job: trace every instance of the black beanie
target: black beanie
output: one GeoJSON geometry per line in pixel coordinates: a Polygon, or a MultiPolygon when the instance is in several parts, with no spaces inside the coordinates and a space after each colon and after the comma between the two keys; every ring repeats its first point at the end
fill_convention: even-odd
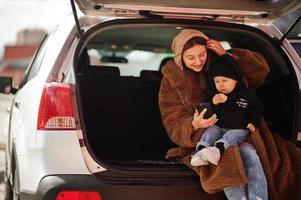
{"type": "Polygon", "coordinates": [[[222,76],[233,79],[239,81],[240,81],[241,77],[239,70],[238,64],[236,60],[231,56],[227,54],[224,55],[219,57],[213,61],[209,68],[209,75],[211,80],[213,80],[214,77],[218,76],[222,76]]]}

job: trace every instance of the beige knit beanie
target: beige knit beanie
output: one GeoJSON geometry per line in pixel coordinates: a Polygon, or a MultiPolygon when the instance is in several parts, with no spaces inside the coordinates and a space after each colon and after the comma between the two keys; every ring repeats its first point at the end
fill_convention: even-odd
{"type": "Polygon", "coordinates": [[[201,37],[207,40],[209,39],[204,33],[194,29],[184,29],[175,37],[174,38],[172,44],[172,50],[175,56],[174,57],[174,61],[178,67],[179,66],[182,70],[183,69],[182,58],[182,54],[183,48],[187,41],[196,36],[201,37]]]}

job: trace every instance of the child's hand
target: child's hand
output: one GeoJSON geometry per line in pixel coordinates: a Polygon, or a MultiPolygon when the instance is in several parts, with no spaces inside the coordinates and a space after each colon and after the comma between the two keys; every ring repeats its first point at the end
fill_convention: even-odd
{"type": "Polygon", "coordinates": [[[255,126],[251,123],[248,123],[247,128],[247,130],[248,128],[250,132],[254,132],[256,130],[255,126]]]}
{"type": "Polygon", "coordinates": [[[214,96],[212,100],[212,101],[214,105],[219,105],[217,104],[223,103],[227,101],[227,96],[224,94],[220,93],[215,95],[214,96]]]}

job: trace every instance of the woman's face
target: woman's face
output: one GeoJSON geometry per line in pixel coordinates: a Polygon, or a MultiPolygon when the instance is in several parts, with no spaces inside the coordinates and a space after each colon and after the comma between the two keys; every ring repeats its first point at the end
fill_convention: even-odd
{"type": "Polygon", "coordinates": [[[207,59],[207,51],[205,46],[197,44],[183,52],[183,61],[188,68],[194,71],[199,72],[202,70],[205,63],[207,59]]]}

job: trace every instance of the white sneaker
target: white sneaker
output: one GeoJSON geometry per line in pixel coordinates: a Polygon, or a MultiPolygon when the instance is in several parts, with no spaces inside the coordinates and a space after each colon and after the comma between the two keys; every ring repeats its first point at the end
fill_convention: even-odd
{"type": "Polygon", "coordinates": [[[191,160],[190,164],[195,167],[199,166],[208,165],[209,165],[209,163],[201,154],[199,150],[198,152],[197,152],[191,156],[191,160]]]}
{"type": "Polygon", "coordinates": [[[220,154],[220,150],[218,148],[214,147],[205,147],[207,148],[203,148],[200,152],[199,150],[201,156],[206,160],[215,165],[218,165],[221,155],[220,154]]]}

